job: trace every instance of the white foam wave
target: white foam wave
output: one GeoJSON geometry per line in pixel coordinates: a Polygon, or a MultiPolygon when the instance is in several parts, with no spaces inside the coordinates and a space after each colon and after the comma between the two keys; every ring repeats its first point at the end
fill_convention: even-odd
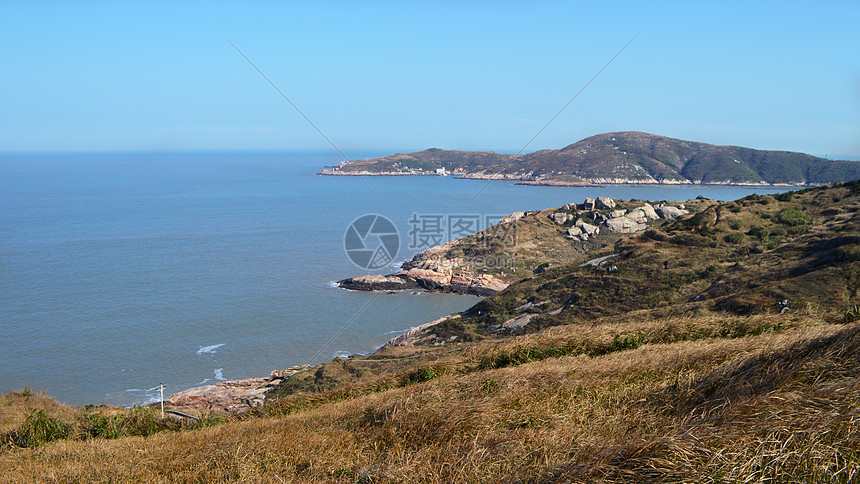
{"type": "Polygon", "coordinates": [[[200,346],[196,353],[198,355],[208,354],[212,354],[216,352],[217,349],[225,345],[223,342],[222,344],[218,344],[207,346],[200,346]]]}
{"type": "Polygon", "coordinates": [[[197,385],[202,385],[211,380],[210,378],[204,378],[202,381],[197,383],[197,385]]]}
{"type": "Polygon", "coordinates": [[[331,288],[338,288],[340,287],[337,281],[329,281],[328,283],[328,287],[331,288]]]}
{"type": "Polygon", "coordinates": [[[411,328],[410,329],[398,330],[389,331],[382,334],[385,334],[383,335],[397,334],[401,334],[406,332],[410,330],[411,328]]]}
{"type": "Polygon", "coordinates": [[[337,351],[334,355],[334,357],[342,359],[344,359],[348,358],[351,354],[350,352],[344,351],[337,351]]]}
{"type": "Polygon", "coordinates": [[[223,381],[226,380],[223,376],[223,368],[218,368],[213,370],[215,378],[215,379],[223,381]]]}

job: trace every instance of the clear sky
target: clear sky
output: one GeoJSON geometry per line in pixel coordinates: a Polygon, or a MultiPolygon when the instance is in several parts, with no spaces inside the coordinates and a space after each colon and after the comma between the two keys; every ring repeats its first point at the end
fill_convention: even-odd
{"type": "Polygon", "coordinates": [[[516,152],[634,36],[635,40],[525,151],[561,147],[591,135],[608,131],[635,130],[704,142],[860,157],[860,1],[774,2],[457,2],[60,2],[4,0],[0,6],[0,151],[167,149],[326,149],[329,144],[224,40],[227,36],[348,156],[367,149],[486,149],[516,152]]]}

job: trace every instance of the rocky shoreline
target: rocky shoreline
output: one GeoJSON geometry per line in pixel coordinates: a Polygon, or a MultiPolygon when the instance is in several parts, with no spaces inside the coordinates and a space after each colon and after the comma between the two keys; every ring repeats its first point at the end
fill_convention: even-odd
{"type": "Polygon", "coordinates": [[[275,387],[285,379],[297,373],[309,369],[310,365],[302,365],[279,370],[272,371],[268,377],[221,381],[214,384],[195,387],[175,393],[164,401],[165,405],[174,409],[239,413],[244,413],[253,408],[258,408],[263,406],[267,392],[275,387]]]}
{"type": "Polygon", "coordinates": [[[507,283],[491,275],[472,275],[464,273],[454,273],[450,271],[439,272],[431,270],[415,268],[387,275],[374,275],[353,277],[338,281],[339,287],[350,290],[367,291],[424,290],[428,291],[481,296],[489,296],[507,287],[507,283]]]}
{"type": "MultiPolygon", "coordinates": [[[[608,185],[671,185],[732,186],[772,188],[798,188],[820,186],[822,183],[778,183],[754,182],[711,181],[707,182],[671,179],[639,178],[610,178],[606,177],[590,178],[584,178],[580,181],[573,181],[555,180],[551,178],[540,178],[529,175],[478,172],[472,173],[461,173],[453,172],[453,178],[477,180],[515,181],[517,185],[532,186],[586,187],[599,188],[608,185]]],[[[365,170],[347,171],[331,169],[325,169],[317,172],[317,175],[328,176],[447,176],[432,172],[417,172],[371,171],[365,170]]]]}
{"type": "MultiPolygon", "coordinates": [[[[437,292],[490,296],[508,287],[510,283],[502,278],[506,275],[474,274],[464,269],[467,265],[464,259],[449,256],[460,239],[422,251],[401,266],[402,270],[393,274],[358,276],[337,281],[339,287],[350,290],[369,291],[423,290],[437,292]]],[[[628,234],[644,230],[653,222],[659,220],[673,220],[688,213],[683,204],[672,205],[643,203],[630,210],[619,208],[613,198],[599,197],[595,199],[587,198],[580,204],[571,203],[544,214],[561,229],[568,240],[585,242],[598,235],[602,229],[621,234],[628,234]]],[[[303,365],[271,372],[269,377],[224,381],[209,385],[195,387],[174,394],[164,402],[168,406],[185,410],[214,411],[242,413],[264,405],[266,393],[287,378],[311,367],[303,365]]],[[[440,339],[428,329],[458,315],[454,314],[417,326],[389,340],[384,346],[411,346],[417,344],[445,344],[453,341],[440,339]]],[[[491,330],[495,332],[516,331],[528,324],[532,314],[524,313],[491,330]]],[[[535,212],[516,212],[500,220],[502,224],[516,222],[524,217],[535,215],[535,212]]]]}
{"type": "Polygon", "coordinates": [[[385,275],[373,275],[353,277],[337,281],[339,287],[350,290],[369,291],[428,290],[426,291],[483,296],[489,296],[506,288],[510,284],[500,277],[488,274],[474,274],[462,269],[465,264],[463,259],[447,257],[450,248],[458,242],[453,241],[423,251],[401,266],[401,271],[385,275]]]}

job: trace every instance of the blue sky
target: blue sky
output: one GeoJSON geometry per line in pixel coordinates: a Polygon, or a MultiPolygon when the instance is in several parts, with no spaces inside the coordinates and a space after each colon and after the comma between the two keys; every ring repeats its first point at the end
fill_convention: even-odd
{"type": "Polygon", "coordinates": [[[167,149],[324,149],[329,146],[225,40],[227,36],[349,156],[371,149],[419,150],[429,147],[517,151],[632,38],[636,39],[525,151],[562,147],[588,136],[608,131],[635,130],[712,143],[860,157],[860,2],[453,2],[180,2],[81,2],[3,1],[0,5],[0,113],[0,151],[167,149]]]}

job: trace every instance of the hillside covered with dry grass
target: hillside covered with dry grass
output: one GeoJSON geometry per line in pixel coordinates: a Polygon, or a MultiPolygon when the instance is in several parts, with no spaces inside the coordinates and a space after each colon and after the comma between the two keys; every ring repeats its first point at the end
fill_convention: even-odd
{"type": "MultiPolygon", "coordinates": [[[[550,263],[548,270],[524,278],[458,316],[428,330],[423,344],[387,347],[371,355],[334,360],[289,377],[269,395],[266,406],[241,416],[206,415],[197,423],[162,420],[153,409],[69,408],[29,390],[5,394],[0,401],[0,482],[738,482],[853,482],[860,476],[860,229],[860,183],[853,182],[774,196],[753,196],[727,203],[699,200],[692,215],[594,249],[613,254],[610,265],[582,267],[578,253],[533,251],[534,263],[550,263]],[[525,313],[534,315],[515,332],[492,329],[525,313]]],[[[555,229],[562,244],[564,228],[543,223],[540,213],[518,221],[547,242],[555,229]]]]}

